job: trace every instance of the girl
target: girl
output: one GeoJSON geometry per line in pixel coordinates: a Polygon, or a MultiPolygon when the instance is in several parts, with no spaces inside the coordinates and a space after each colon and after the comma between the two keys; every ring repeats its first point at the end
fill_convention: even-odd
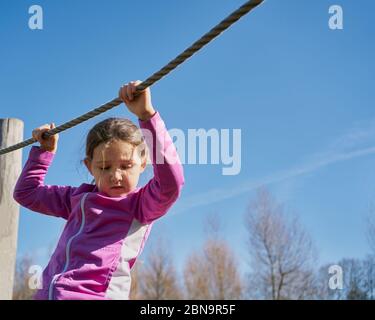
{"type": "Polygon", "coordinates": [[[40,147],[32,147],[27,161],[19,178],[14,191],[14,199],[21,205],[31,210],[45,214],[63,218],[67,221],[54,253],[42,276],[43,286],[36,292],[35,299],[128,299],[130,287],[130,270],[141,252],[150,231],[153,221],[165,214],[177,199],[184,183],[183,170],[173,143],[159,114],[152,106],[150,89],[145,89],[137,96],[133,96],[140,81],[133,81],[120,88],[119,95],[130,111],[138,117],[142,133],[131,121],[121,118],[109,118],[95,125],[87,135],[85,165],[94,178],[95,184],[82,184],[78,187],[45,185],[44,178],[57,150],[58,134],[43,140],[42,133],[54,127],[53,123],[33,130],[33,137],[40,142],[40,147]],[[137,187],[139,177],[145,168],[148,149],[154,170],[154,177],[142,188],[137,187]]]}

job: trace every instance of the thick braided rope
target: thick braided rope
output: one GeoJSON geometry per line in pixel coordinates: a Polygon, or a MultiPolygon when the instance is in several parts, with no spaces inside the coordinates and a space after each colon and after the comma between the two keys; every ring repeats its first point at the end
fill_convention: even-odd
{"type": "MultiPolygon", "coordinates": [[[[237,21],[253,9],[262,3],[265,0],[250,0],[223,20],[184,51],[157,72],[152,75],[136,87],[137,92],[141,91],[152,85],[169,73],[198,51],[204,46],[211,41],[237,21]]],[[[47,137],[59,133],[75,126],[98,115],[107,111],[121,104],[122,100],[120,98],[116,98],[80,116],[44,133],[42,137],[47,137]]],[[[8,153],[34,143],[37,141],[33,138],[31,138],[22,142],[0,150],[0,155],[8,153]]]]}

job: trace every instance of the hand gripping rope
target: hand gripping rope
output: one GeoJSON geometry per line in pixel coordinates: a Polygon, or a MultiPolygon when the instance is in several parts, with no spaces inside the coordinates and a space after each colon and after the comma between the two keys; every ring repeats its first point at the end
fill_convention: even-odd
{"type": "MultiPolygon", "coordinates": [[[[139,85],[136,87],[136,92],[141,91],[152,85],[170,72],[198,51],[204,46],[228,28],[235,22],[248,13],[263,2],[265,0],[250,0],[240,7],[199,39],[174,59],[157,72],[152,75],[139,85]]],[[[116,98],[90,111],[51,130],[44,132],[43,137],[46,138],[52,135],[62,132],[111,109],[121,104],[122,100],[120,98],[116,98]]],[[[31,138],[22,142],[6,148],[0,149],[0,155],[8,153],[34,143],[38,141],[33,138],[31,138]]]]}

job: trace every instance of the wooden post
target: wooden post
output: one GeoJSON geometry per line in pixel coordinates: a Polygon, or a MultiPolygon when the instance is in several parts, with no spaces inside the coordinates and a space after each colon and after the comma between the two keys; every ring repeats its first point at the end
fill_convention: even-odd
{"type": "MultiPolygon", "coordinates": [[[[13,192],[15,184],[21,172],[22,164],[22,150],[20,149],[0,156],[0,300],[7,300],[12,299],[13,288],[16,260],[17,243],[19,206],[13,199],[13,192]]],[[[0,148],[4,148],[12,145],[21,142],[23,138],[23,121],[11,118],[9,119],[0,119],[0,148]]]]}

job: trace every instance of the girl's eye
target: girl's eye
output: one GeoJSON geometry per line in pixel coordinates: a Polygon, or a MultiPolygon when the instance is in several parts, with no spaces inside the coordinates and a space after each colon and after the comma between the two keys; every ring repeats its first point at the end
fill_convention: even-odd
{"type": "Polygon", "coordinates": [[[133,165],[125,165],[121,167],[123,168],[122,169],[124,170],[129,169],[133,167],[133,165]]]}
{"type": "MultiPolygon", "coordinates": [[[[131,168],[134,166],[132,165],[125,165],[121,166],[122,171],[123,170],[126,170],[131,168]]],[[[112,167],[106,166],[108,167],[100,167],[99,169],[103,171],[105,170],[106,171],[110,169],[112,167]]]]}

